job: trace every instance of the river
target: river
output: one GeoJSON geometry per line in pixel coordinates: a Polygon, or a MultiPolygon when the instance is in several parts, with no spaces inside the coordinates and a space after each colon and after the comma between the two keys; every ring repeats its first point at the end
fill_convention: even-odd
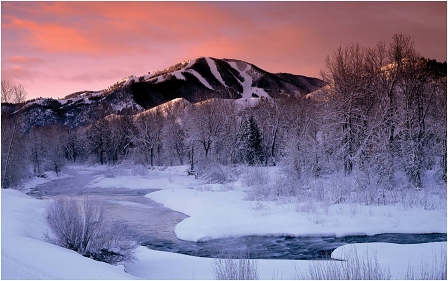
{"type": "Polygon", "coordinates": [[[223,252],[248,252],[253,258],[266,259],[289,259],[293,260],[316,259],[329,259],[332,251],[338,247],[349,243],[384,242],[403,244],[409,244],[447,241],[446,233],[422,234],[381,234],[373,236],[320,237],[260,236],[252,236],[218,239],[202,242],[180,241],[174,234],[174,227],[188,216],[172,210],[143,196],[158,190],[154,189],[94,188],[86,186],[103,172],[98,171],[68,171],[74,176],[50,181],[32,188],[27,194],[39,199],[50,199],[55,196],[65,195],[72,196],[89,196],[103,201],[106,215],[110,222],[123,230],[126,236],[151,249],[203,257],[217,257],[222,256],[223,252]]]}

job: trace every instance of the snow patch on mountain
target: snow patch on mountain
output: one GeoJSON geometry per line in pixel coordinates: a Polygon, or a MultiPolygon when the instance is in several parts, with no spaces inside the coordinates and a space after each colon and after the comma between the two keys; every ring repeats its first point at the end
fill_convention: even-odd
{"type": "Polygon", "coordinates": [[[233,61],[228,61],[229,65],[236,70],[239,71],[240,75],[243,77],[244,81],[240,81],[241,80],[237,79],[243,87],[242,99],[245,100],[251,99],[255,97],[257,98],[260,97],[264,97],[268,99],[270,98],[269,94],[261,88],[257,87],[252,87],[253,82],[253,78],[252,77],[249,73],[254,73],[250,64],[246,64],[246,65],[245,69],[241,70],[241,63],[237,65],[237,62],[233,61]]]}
{"type": "Polygon", "coordinates": [[[182,71],[177,71],[173,72],[173,73],[176,78],[176,79],[181,80],[186,80],[185,76],[182,74],[182,71]]]}
{"type": "Polygon", "coordinates": [[[226,87],[228,87],[222,78],[218,70],[215,62],[212,58],[206,57],[205,56],[205,60],[206,60],[209,67],[212,73],[219,82],[226,87]]]}
{"type": "Polygon", "coordinates": [[[214,90],[212,86],[196,71],[193,69],[189,69],[185,71],[189,73],[190,73],[196,77],[204,86],[212,90],[214,90]]]}

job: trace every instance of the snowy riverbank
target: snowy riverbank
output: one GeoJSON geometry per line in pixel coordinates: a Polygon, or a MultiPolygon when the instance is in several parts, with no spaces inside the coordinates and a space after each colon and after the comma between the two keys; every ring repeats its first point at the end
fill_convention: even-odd
{"type": "MultiPolygon", "coordinates": [[[[152,188],[163,189],[146,196],[174,210],[184,213],[189,217],[176,226],[175,233],[179,238],[192,241],[240,235],[289,234],[293,235],[330,234],[342,235],[357,233],[373,234],[386,232],[403,233],[446,232],[446,207],[432,210],[425,210],[418,208],[405,208],[399,204],[383,206],[367,206],[353,203],[335,204],[325,206],[318,202],[307,202],[294,201],[286,202],[250,201],[246,200],[245,185],[240,181],[230,185],[206,184],[202,181],[186,176],[185,167],[170,167],[164,170],[154,170],[138,176],[126,171],[114,172],[105,170],[105,176],[98,176],[88,185],[92,187],[103,187],[152,188]]],[[[73,252],[45,242],[44,235],[47,228],[43,217],[46,201],[34,199],[16,190],[2,190],[2,279],[212,279],[213,275],[210,269],[213,259],[194,257],[150,250],[139,246],[135,263],[115,266],[87,259],[73,252]]],[[[437,255],[442,248],[446,252],[446,242],[412,245],[399,245],[382,243],[354,244],[359,253],[364,253],[367,246],[369,255],[375,253],[381,266],[389,267],[393,278],[402,278],[406,272],[408,264],[418,270],[429,256],[437,255]]],[[[305,272],[313,261],[259,260],[260,279],[295,279],[298,272],[305,272]]],[[[333,257],[338,258],[342,250],[352,245],[346,245],[333,252],[333,257]]],[[[84,173],[91,168],[83,167],[84,173]]]]}

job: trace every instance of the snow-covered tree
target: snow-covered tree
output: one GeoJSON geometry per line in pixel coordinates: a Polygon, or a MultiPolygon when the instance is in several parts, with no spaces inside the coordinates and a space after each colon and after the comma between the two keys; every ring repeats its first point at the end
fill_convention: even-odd
{"type": "Polygon", "coordinates": [[[1,100],[2,104],[1,111],[1,188],[8,188],[18,185],[20,181],[26,173],[25,157],[23,157],[24,150],[24,139],[23,134],[20,129],[22,120],[20,113],[16,112],[25,100],[26,92],[23,86],[19,84],[15,84],[8,80],[1,79],[1,100]]]}
{"type": "Polygon", "coordinates": [[[105,119],[101,119],[90,125],[86,130],[86,137],[90,153],[95,155],[97,159],[101,165],[107,163],[107,152],[110,146],[110,138],[111,132],[108,121],[105,119]]]}
{"type": "Polygon", "coordinates": [[[153,166],[161,163],[158,161],[156,161],[156,157],[160,157],[160,151],[162,144],[161,136],[162,134],[162,129],[164,125],[164,118],[160,110],[151,110],[146,112],[139,114],[136,118],[134,122],[136,129],[137,134],[135,140],[136,160],[146,166],[153,166]]]}
{"type": "Polygon", "coordinates": [[[277,191],[277,196],[293,196],[297,195],[299,190],[306,186],[309,181],[332,171],[332,163],[325,146],[327,142],[324,129],[322,125],[323,113],[327,103],[316,102],[311,99],[303,97],[293,97],[288,100],[285,110],[287,120],[282,150],[282,157],[280,165],[286,180],[277,191]]]}
{"type": "MultiPolygon", "coordinates": [[[[423,187],[422,173],[426,162],[431,167],[433,153],[424,153],[429,144],[442,144],[444,138],[431,124],[445,125],[446,114],[432,114],[438,112],[436,100],[446,107],[446,100],[436,98],[445,96],[446,80],[440,78],[436,79],[428,75],[428,61],[421,58],[414,48],[411,38],[397,33],[388,47],[381,41],[373,48],[363,48],[356,44],[338,48],[331,58],[327,58],[327,67],[321,74],[329,86],[328,91],[329,98],[325,112],[326,120],[323,125],[322,132],[335,137],[327,142],[342,159],[342,166],[347,176],[355,169],[363,173],[366,183],[393,189],[395,171],[400,170],[405,171],[411,184],[418,188],[423,187]]],[[[442,160],[447,150],[441,147],[440,154],[442,160]]]]}
{"type": "Polygon", "coordinates": [[[108,150],[108,159],[111,163],[115,163],[120,162],[127,157],[131,147],[132,147],[135,134],[135,129],[133,121],[133,115],[130,113],[122,115],[111,115],[106,118],[110,129],[110,140],[108,150]]]}
{"type": "Polygon", "coordinates": [[[176,163],[183,165],[186,157],[187,153],[185,146],[185,132],[183,122],[183,118],[185,110],[189,103],[184,100],[179,100],[174,102],[170,102],[163,105],[162,109],[164,114],[164,121],[162,130],[162,134],[161,138],[163,147],[163,157],[165,160],[165,164],[173,165],[176,163]]]}
{"type": "Polygon", "coordinates": [[[86,151],[86,150],[83,132],[82,128],[76,128],[78,129],[70,128],[65,128],[63,133],[65,136],[65,142],[64,146],[65,150],[65,157],[70,161],[75,162],[80,159],[80,158],[85,157],[86,151]]]}
{"type": "Polygon", "coordinates": [[[250,110],[253,114],[259,126],[262,137],[262,142],[265,158],[265,164],[276,165],[276,159],[279,151],[282,135],[285,125],[285,107],[289,105],[285,102],[286,98],[276,100],[273,102],[267,99],[262,99],[254,108],[250,108],[250,110]]]}
{"type": "Polygon", "coordinates": [[[186,110],[183,122],[186,134],[185,142],[190,152],[190,164],[194,164],[194,159],[196,156],[196,160],[202,159],[206,162],[211,160],[213,152],[217,142],[224,136],[226,126],[227,118],[225,109],[228,105],[226,100],[218,99],[212,99],[189,106],[186,110]]]}
{"type": "Polygon", "coordinates": [[[322,76],[328,84],[330,88],[330,97],[328,117],[329,124],[333,126],[333,130],[336,142],[340,143],[339,151],[342,158],[343,170],[347,176],[353,171],[355,162],[360,155],[360,149],[366,136],[366,131],[369,113],[372,107],[373,97],[369,91],[368,74],[365,67],[366,59],[366,50],[358,44],[351,44],[344,48],[340,47],[336,50],[331,58],[327,56],[326,65],[326,69],[322,72],[322,76]]]}

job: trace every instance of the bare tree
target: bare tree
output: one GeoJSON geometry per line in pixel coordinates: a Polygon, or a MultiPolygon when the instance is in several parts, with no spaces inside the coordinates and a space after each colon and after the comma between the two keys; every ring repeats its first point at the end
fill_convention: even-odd
{"type": "Polygon", "coordinates": [[[154,166],[156,163],[155,158],[156,156],[160,157],[160,152],[162,144],[161,136],[162,134],[162,129],[164,125],[164,118],[159,108],[154,110],[149,110],[138,115],[135,119],[134,123],[136,128],[137,134],[135,141],[136,149],[138,154],[137,158],[139,162],[146,166],[154,166]]]}
{"type": "Polygon", "coordinates": [[[133,118],[132,113],[128,112],[123,115],[109,115],[106,119],[108,123],[110,131],[108,153],[108,159],[111,163],[115,164],[121,161],[126,158],[130,149],[134,142],[136,131],[133,118]]]}
{"type": "Polygon", "coordinates": [[[23,151],[22,134],[20,131],[21,119],[20,113],[17,111],[21,105],[25,100],[26,92],[22,85],[18,84],[16,85],[8,80],[1,80],[1,96],[2,106],[1,111],[2,115],[1,144],[2,155],[1,160],[1,166],[2,170],[1,181],[2,188],[8,188],[18,184],[22,176],[25,167],[19,167],[23,165],[23,158],[19,155],[25,151],[23,151]],[[3,104],[5,103],[13,103],[11,104],[3,104]]]}
{"type": "Polygon", "coordinates": [[[184,147],[185,133],[182,126],[180,122],[175,119],[171,118],[167,118],[162,129],[162,139],[166,154],[168,159],[172,164],[174,159],[178,159],[178,163],[181,165],[184,165],[185,149],[184,147]]]}
{"type": "Polygon", "coordinates": [[[40,128],[33,128],[27,136],[28,142],[27,140],[28,145],[27,145],[29,157],[33,170],[34,175],[41,176],[45,170],[45,161],[48,155],[47,150],[49,147],[46,142],[47,138],[46,133],[45,135],[44,129],[40,128]]]}
{"type": "Polygon", "coordinates": [[[97,158],[101,165],[105,164],[107,160],[107,152],[110,147],[110,139],[111,133],[108,121],[104,119],[100,119],[86,129],[86,136],[90,153],[95,154],[97,158]]]}
{"type": "MultiPolygon", "coordinates": [[[[186,134],[185,142],[190,151],[190,163],[192,168],[194,165],[194,158],[203,160],[204,161],[212,161],[212,152],[219,148],[217,145],[222,138],[224,138],[229,119],[227,115],[229,105],[229,101],[218,99],[212,99],[189,106],[186,111],[183,122],[186,134]],[[196,150],[196,146],[201,147],[201,150],[196,150]],[[199,152],[203,152],[200,155],[199,152]]],[[[216,152],[213,156],[217,156],[216,152]]]]}
{"type": "Polygon", "coordinates": [[[61,171],[61,169],[65,166],[66,162],[65,151],[66,153],[65,145],[67,142],[66,136],[64,133],[65,128],[62,125],[54,124],[45,129],[47,132],[45,134],[47,137],[46,141],[48,149],[47,148],[48,154],[48,165],[47,169],[55,172],[57,177],[61,171]]]}
{"type": "Polygon", "coordinates": [[[21,84],[15,84],[9,80],[3,79],[1,81],[1,103],[8,103],[19,104],[25,102],[26,96],[26,92],[24,88],[21,84]]]}
{"type": "Polygon", "coordinates": [[[398,86],[403,95],[404,101],[404,106],[403,110],[405,121],[405,125],[403,129],[403,133],[402,146],[405,164],[405,170],[411,183],[417,188],[423,188],[423,183],[422,174],[424,154],[423,154],[425,143],[427,137],[426,128],[426,122],[428,111],[431,107],[431,102],[434,92],[427,89],[428,79],[422,70],[421,63],[417,56],[406,58],[403,74],[398,84],[398,86]]]}
{"type": "MultiPolygon", "coordinates": [[[[346,176],[355,168],[364,173],[365,183],[383,186],[389,189],[394,186],[394,175],[397,168],[405,171],[411,184],[419,189],[423,187],[422,173],[426,165],[431,168],[433,153],[423,153],[431,142],[436,146],[445,139],[439,132],[443,129],[433,127],[429,124],[440,124],[444,129],[446,115],[437,113],[436,99],[446,108],[446,100],[442,101],[446,91],[446,80],[431,77],[426,69],[428,61],[421,58],[414,48],[414,44],[410,37],[400,34],[395,34],[389,46],[380,41],[374,48],[363,48],[356,44],[338,48],[330,59],[328,56],[326,69],[322,72],[322,76],[329,86],[329,100],[326,112],[328,118],[322,130],[333,135],[334,150],[340,152],[346,176]]],[[[442,160],[446,149],[440,144],[442,160]]]]}
{"type": "Polygon", "coordinates": [[[81,158],[85,156],[86,147],[82,128],[65,128],[64,131],[65,136],[64,138],[65,140],[64,147],[66,158],[70,161],[75,162],[81,158]]]}
{"type": "Polygon", "coordinates": [[[207,158],[211,151],[212,146],[221,135],[225,119],[223,116],[222,108],[224,101],[216,99],[212,99],[204,102],[198,103],[188,108],[188,115],[186,118],[187,134],[189,139],[199,142],[204,150],[205,158],[207,158]]]}
{"type": "Polygon", "coordinates": [[[340,149],[343,161],[343,168],[346,175],[352,174],[355,159],[359,152],[359,149],[366,135],[365,131],[368,113],[371,108],[371,97],[366,89],[368,88],[368,83],[365,64],[366,58],[366,50],[358,44],[351,44],[344,48],[340,47],[334,52],[332,58],[327,57],[325,71],[322,71],[322,76],[329,85],[331,90],[331,100],[330,105],[332,108],[329,115],[330,119],[329,121],[333,128],[337,140],[341,145],[340,149]]]}
{"type": "Polygon", "coordinates": [[[288,195],[293,195],[298,184],[311,178],[315,178],[320,177],[324,169],[325,164],[327,169],[331,171],[329,161],[326,156],[327,152],[324,146],[325,142],[324,138],[325,134],[322,124],[322,112],[325,112],[325,104],[318,104],[309,99],[303,98],[293,98],[287,104],[284,110],[288,120],[285,123],[284,130],[284,138],[282,152],[284,155],[282,161],[282,169],[287,172],[288,178],[290,178],[293,185],[288,192],[288,195]]]}

